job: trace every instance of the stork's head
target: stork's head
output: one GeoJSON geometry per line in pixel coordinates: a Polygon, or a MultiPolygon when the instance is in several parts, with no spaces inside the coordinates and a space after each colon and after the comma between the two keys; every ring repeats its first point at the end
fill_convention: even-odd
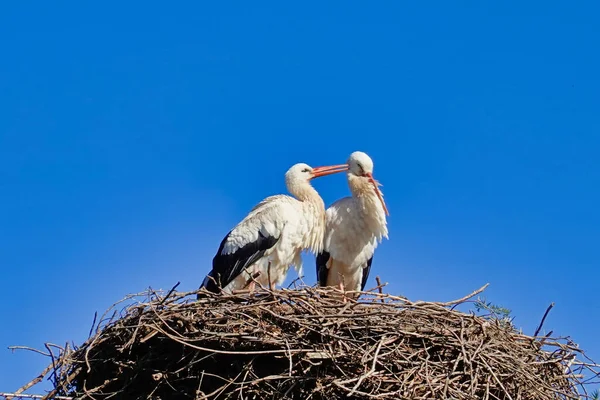
{"type": "Polygon", "coordinates": [[[333,174],[345,171],[349,168],[346,164],[328,166],[316,167],[312,167],[307,164],[303,163],[297,163],[290,168],[286,173],[286,182],[298,182],[302,181],[307,182],[315,178],[333,174]]]}
{"type": "Polygon", "coordinates": [[[304,163],[299,163],[292,166],[285,174],[286,185],[289,191],[297,197],[302,198],[305,196],[302,192],[310,191],[310,180],[320,177],[345,171],[349,168],[347,164],[336,165],[316,167],[312,167],[304,163]]]}
{"type": "Polygon", "coordinates": [[[389,213],[385,203],[381,192],[378,187],[381,186],[373,177],[373,171],[374,165],[372,160],[365,152],[357,151],[351,154],[347,161],[349,168],[348,173],[349,183],[356,180],[361,189],[367,190],[372,190],[378,197],[386,214],[389,215],[389,213]]]}
{"type": "Polygon", "coordinates": [[[365,176],[372,175],[373,171],[373,162],[371,158],[365,153],[360,151],[356,151],[351,154],[347,162],[349,166],[349,173],[358,176],[365,176]]]}

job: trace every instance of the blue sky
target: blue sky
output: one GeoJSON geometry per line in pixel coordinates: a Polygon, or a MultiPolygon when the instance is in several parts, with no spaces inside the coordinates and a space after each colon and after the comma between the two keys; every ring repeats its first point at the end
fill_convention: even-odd
{"type": "MultiPolygon", "coordinates": [[[[180,280],[180,289],[195,289],[200,283],[223,236],[263,197],[285,191],[283,173],[296,161],[317,165],[344,162],[351,151],[362,150],[371,155],[390,210],[390,238],[375,255],[370,286],[377,274],[390,283],[388,290],[417,299],[445,301],[458,298],[488,282],[487,298],[513,310],[517,325],[532,334],[550,301],[557,304],[544,324],[556,334],[569,335],[599,360],[597,299],[600,231],[600,113],[600,25],[596,22],[600,7],[596,2],[440,2],[269,2],[97,3],[31,1],[4,3],[0,10],[0,261],[3,289],[0,293],[0,391],[13,391],[32,378],[48,363],[42,356],[6,350],[10,344],[43,348],[43,343],[80,342],[86,338],[96,310],[100,312],[125,295],[148,287],[168,289],[180,280]]],[[[315,185],[328,204],[349,193],[343,174],[316,180],[315,185]]],[[[306,282],[315,283],[313,257],[305,257],[306,282]]]]}

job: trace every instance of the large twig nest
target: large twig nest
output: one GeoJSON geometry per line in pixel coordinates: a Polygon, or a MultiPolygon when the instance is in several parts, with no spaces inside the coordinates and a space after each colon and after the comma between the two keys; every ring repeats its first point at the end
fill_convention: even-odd
{"type": "Polygon", "coordinates": [[[170,293],[165,297],[152,292],[137,296],[137,301],[107,320],[101,320],[89,339],[79,349],[63,351],[52,363],[56,389],[53,394],[99,399],[332,399],[372,398],[387,399],[555,399],[579,398],[583,387],[583,369],[588,368],[594,373],[596,367],[577,360],[584,355],[569,340],[526,336],[514,330],[510,323],[457,311],[452,308],[467,298],[447,303],[414,302],[380,293],[363,293],[359,301],[342,302],[331,297],[332,290],[303,287],[298,289],[264,292],[257,295],[206,295],[196,302],[196,293],[170,293]]]}

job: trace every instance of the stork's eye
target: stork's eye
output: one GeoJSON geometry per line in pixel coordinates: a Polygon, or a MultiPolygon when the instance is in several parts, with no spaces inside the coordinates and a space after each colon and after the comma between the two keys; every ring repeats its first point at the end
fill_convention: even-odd
{"type": "Polygon", "coordinates": [[[307,173],[311,171],[310,170],[309,168],[306,168],[302,170],[303,173],[307,173]]]}
{"type": "Polygon", "coordinates": [[[359,163],[357,163],[358,168],[362,171],[364,171],[364,170],[363,166],[359,163]]]}

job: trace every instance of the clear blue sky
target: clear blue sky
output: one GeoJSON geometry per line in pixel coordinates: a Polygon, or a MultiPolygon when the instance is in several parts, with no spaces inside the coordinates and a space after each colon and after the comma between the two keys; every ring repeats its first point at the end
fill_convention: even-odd
{"type": "MultiPolygon", "coordinates": [[[[315,165],[344,162],[351,151],[362,150],[371,155],[390,210],[390,238],[375,255],[370,287],[376,274],[390,283],[389,290],[416,299],[445,301],[460,297],[489,281],[488,299],[512,309],[518,326],[532,334],[549,302],[557,302],[545,326],[578,342],[599,360],[597,295],[600,258],[600,51],[600,8],[595,1],[411,2],[220,2],[202,6],[198,3],[106,2],[92,6],[74,2],[7,2],[0,7],[0,260],[3,288],[0,292],[0,390],[15,390],[48,364],[42,356],[6,350],[10,344],[42,348],[45,341],[61,344],[86,338],[95,311],[103,311],[119,297],[151,287],[168,289],[179,280],[184,290],[199,286],[223,235],[265,196],[285,191],[283,173],[297,161],[315,165]]],[[[348,193],[343,174],[314,182],[328,204],[348,193]]],[[[305,256],[306,282],[315,283],[314,258],[305,256]]]]}

